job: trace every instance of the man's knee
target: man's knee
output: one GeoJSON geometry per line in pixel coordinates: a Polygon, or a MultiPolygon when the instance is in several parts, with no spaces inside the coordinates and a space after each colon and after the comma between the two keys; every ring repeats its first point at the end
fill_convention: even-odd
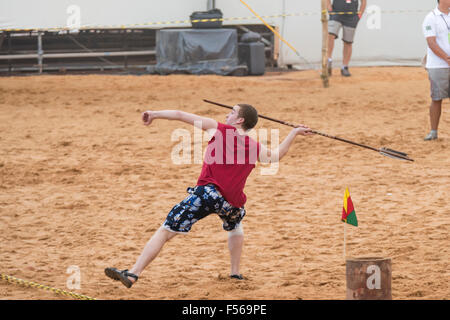
{"type": "Polygon", "coordinates": [[[162,234],[162,235],[166,242],[170,240],[177,235],[177,233],[169,230],[163,226],[161,226],[158,231],[158,232],[162,234]]]}
{"type": "Polygon", "coordinates": [[[334,40],[338,39],[338,35],[330,32],[328,33],[329,39],[334,40]]]}
{"type": "Polygon", "coordinates": [[[434,107],[440,107],[442,105],[442,101],[444,100],[432,100],[431,106],[434,107]]]}
{"type": "Polygon", "coordinates": [[[230,231],[228,231],[228,237],[238,236],[242,236],[244,235],[244,231],[243,228],[242,223],[238,223],[240,224],[237,224],[236,228],[230,231]]]}

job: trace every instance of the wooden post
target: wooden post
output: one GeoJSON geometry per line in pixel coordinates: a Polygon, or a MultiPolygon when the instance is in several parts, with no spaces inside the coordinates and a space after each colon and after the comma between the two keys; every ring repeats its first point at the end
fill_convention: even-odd
{"type": "MultiPolygon", "coordinates": [[[[280,54],[280,42],[273,34],[273,40],[274,38],[273,44],[274,42],[273,49],[273,59],[278,65],[278,61],[280,54]]],[[[277,26],[276,25],[275,29],[278,33],[279,30],[279,27],[277,26]]]]}
{"type": "Polygon", "coordinates": [[[328,28],[327,5],[327,0],[321,0],[321,7],[322,15],[321,13],[322,29],[322,72],[321,76],[323,83],[324,88],[328,88],[329,86],[329,80],[327,67],[328,51],[328,28]]]}
{"type": "Polygon", "coordinates": [[[348,258],[346,261],[346,273],[347,291],[346,296],[347,300],[392,300],[391,285],[391,258],[370,257],[365,258],[348,258]]]}

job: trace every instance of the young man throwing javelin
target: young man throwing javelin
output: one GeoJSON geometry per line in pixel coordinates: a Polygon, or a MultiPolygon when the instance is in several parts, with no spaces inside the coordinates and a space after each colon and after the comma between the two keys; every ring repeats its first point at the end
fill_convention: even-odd
{"type": "Polygon", "coordinates": [[[228,232],[228,242],[231,264],[231,278],[244,279],[239,271],[244,236],[242,224],[242,220],[246,212],[244,208],[246,197],[243,191],[247,178],[255,166],[256,160],[265,163],[277,162],[283,158],[297,135],[312,135],[311,129],[303,125],[297,125],[277,148],[273,150],[269,150],[248,136],[249,131],[257,124],[258,116],[256,109],[246,104],[236,104],[226,117],[226,124],[220,123],[213,119],[177,110],[151,111],[144,112],[142,116],[144,125],[148,126],[156,119],[177,120],[193,125],[209,133],[212,138],[209,142],[206,151],[201,172],[195,187],[186,189],[189,194],[183,201],[173,207],[163,224],[148,241],[133,267],[129,270],[120,270],[116,268],[105,268],[105,274],[112,279],[120,281],[129,289],[136,281],[148,264],[155,259],[166,242],[178,234],[185,234],[189,232],[194,223],[210,214],[217,214],[223,222],[223,229],[228,232]]]}

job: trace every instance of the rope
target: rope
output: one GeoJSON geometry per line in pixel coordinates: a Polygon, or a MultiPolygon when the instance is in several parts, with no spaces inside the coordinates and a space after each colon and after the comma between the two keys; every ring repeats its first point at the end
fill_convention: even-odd
{"type": "Polygon", "coordinates": [[[0,273],[0,278],[12,284],[14,284],[23,285],[23,286],[36,288],[53,292],[53,293],[71,297],[76,299],[83,300],[97,300],[94,298],[92,298],[88,296],[82,295],[51,287],[33,282],[21,279],[15,277],[0,273]]]}
{"type": "MultiPolygon", "coordinates": [[[[60,27],[38,28],[0,28],[0,31],[66,31],[74,29],[82,30],[85,29],[124,29],[144,27],[148,26],[167,25],[188,24],[201,22],[228,21],[253,20],[258,19],[256,16],[249,16],[247,17],[238,17],[222,18],[206,19],[184,20],[166,21],[148,22],[137,24],[102,25],[85,25],[78,28],[60,27]]],[[[321,12],[302,12],[298,13],[293,13],[259,16],[264,19],[271,18],[291,17],[310,16],[321,14],[321,12]]],[[[429,12],[422,10],[385,10],[380,13],[389,14],[416,14],[429,12]]],[[[361,12],[329,12],[325,10],[324,12],[330,15],[341,15],[358,14],[361,12]]]]}
{"type": "Polygon", "coordinates": [[[296,50],[292,45],[288,42],[272,27],[264,20],[262,16],[261,16],[252,9],[247,3],[242,0],[239,1],[248,8],[265,26],[270,30],[282,41],[291,49],[294,51],[299,58],[304,60],[311,68],[311,69],[315,70],[314,66],[296,50]]]}

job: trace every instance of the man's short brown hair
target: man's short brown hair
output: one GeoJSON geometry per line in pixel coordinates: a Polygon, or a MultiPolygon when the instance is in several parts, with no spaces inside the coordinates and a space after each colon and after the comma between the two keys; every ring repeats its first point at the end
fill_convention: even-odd
{"type": "Polygon", "coordinates": [[[252,106],[248,104],[239,104],[237,105],[241,108],[239,110],[238,117],[243,118],[244,120],[242,127],[245,131],[249,130],[256,126],[256,125],[258,121],[258,114],[256,109],[252,106]]]}

